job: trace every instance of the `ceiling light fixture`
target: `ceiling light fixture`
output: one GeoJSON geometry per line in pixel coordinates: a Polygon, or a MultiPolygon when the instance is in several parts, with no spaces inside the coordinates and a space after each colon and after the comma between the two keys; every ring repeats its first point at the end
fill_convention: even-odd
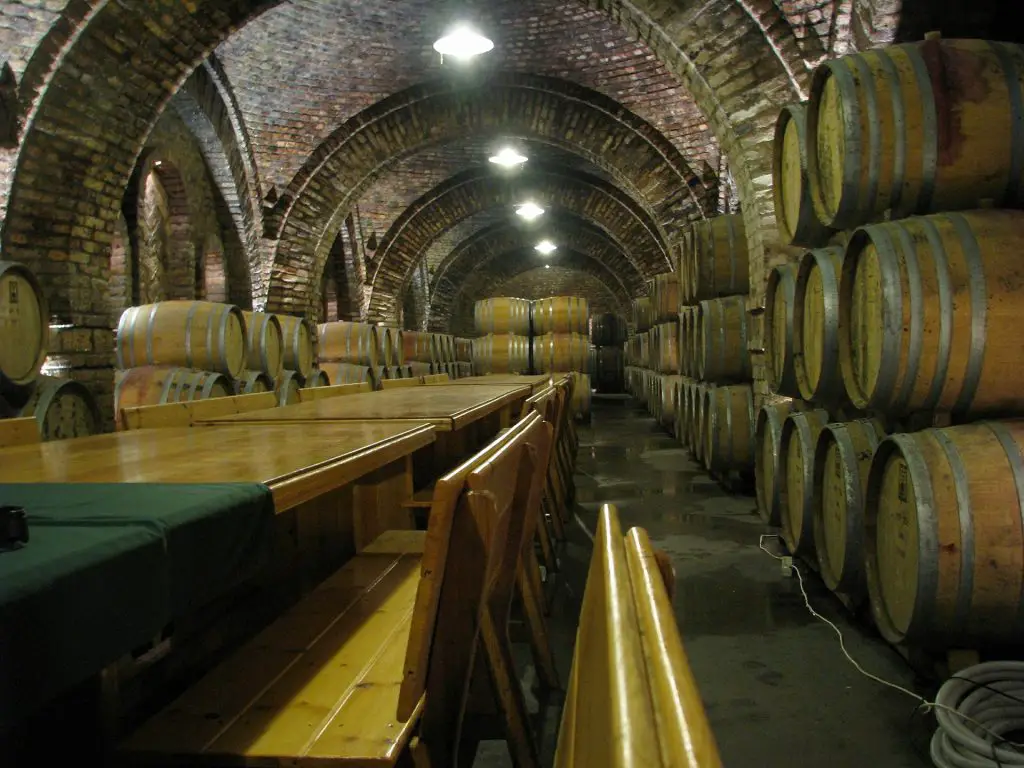
{"type": "Polygon", "coordinates": [[[535,250],[544,255],[549,255],[557,249],[557,246],[549,240],[543,240],[535,246],[535,250]]]}
{"type": "Polygon", "coordinates": [[[489,162],[507,168],[512,168],[517,167],[528,161],[528,158],[510,147],[504,147],[496,154],[489,157],[489,162]]]}
{"type": "Polygon", "coordinates": [[[545,267],[546,269],[550,269],[550,264],[546,264],[545,267]]]}
{"type": "Polygon", "coordinates": [[[532,221],[545,213],[545,209],[541,207],[532,201],[528,201],[520,205],[516,209],[516,214],[527,221],[532,221]]]}
{"type": "Polygon", "coordinates": [[[490,51],[495,47],[492,41],[464,24],[456,27],[433,44],[433,49],[443,56],[447,55],[460,60],[468,60],[474,57],[490,51]]]}

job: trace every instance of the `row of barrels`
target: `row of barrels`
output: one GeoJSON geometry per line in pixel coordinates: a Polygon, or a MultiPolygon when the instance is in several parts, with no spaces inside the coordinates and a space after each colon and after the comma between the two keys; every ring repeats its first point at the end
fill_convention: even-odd
{"type": "Polygon", "coordinates": [[[511,297],[494,297],[477,301],[474,306],[474,324],[478,334],[509,334],[523,336],[562,333],[590,334],[590,310],[587,298],[562,296],[533,300],[511,297]]]}
{"type": "Polygon", "coordinates": [[[319,325],[319,359],[337,362],[347,362],[373,367],[390,367],[415,362],[438,364],[472,361],[472,340],[463,338],[456,338],[451,335],[404,330],[364,323],[338,321],[319,325]]]}
{"type": "Polygon", "coordinates": [[[774,269],[766,298],[765,327],[769,383],[773,391],[826,404],[847,401],[856,408],[898,416],[924,411],[950,412],[957,416],[1010,415],[1024,410],[1024,394],[1013,374],[1020,354],[1017,327],[1024,274],[1017,257],[1024,244],[1024,211],[980,210],[937,214],[860,227],[845,245],[807,251],[799,263],[774,269]]]}
{"type": "Polygon", "coordinates": [[[773,179],[776,217],[783,242],[811,248],[825,246],[833,232],[887,219],[977,208],[1019,208],[1024,206],[1024,187],[1020,183],[1024,165],[1024,46],[979,40],[944,40],[931,35],[923,41],[892,46],[824,61],[813,74],[808,103],[785,107],[777,120],[774,145],[773,179]]]}
{"type": "Polygon", "coordinates": [[[877,418],[834,423],[826,411],[784,401],[766,404],[759,413],[756,434],[758,508],[766,521],[781,526],[783,537],[791,552],[818,562],[824,583],[856,604],[869,601],[876,626],[887,640],[937,647],[993,647],[1019,643],[1024,637],[1024,625],[1018,619],[1024,604],[1024,495],[1024,420],[982,421],[966,425],[886,435],[886,425],[877,418]]]}
{"type": "Polygon", "coordinates": [[[490,334],[474,341],[474,368],[479,374],[496,373],[544,373],[576,371],[589,374],[594,367],[593,360],[596,352],[585,335],[553,333],[530,338],[511,334],[490,334]]]}

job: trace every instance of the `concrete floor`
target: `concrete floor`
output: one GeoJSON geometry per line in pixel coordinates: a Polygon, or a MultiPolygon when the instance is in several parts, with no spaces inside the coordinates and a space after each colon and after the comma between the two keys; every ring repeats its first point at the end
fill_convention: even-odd
{"type": "MultiPolygon", "coordinates": [[[[834,632],[807,612],[795,578],[783,575],[781,565],[757,548],[760,534],[767,532],[756,513],[754,496],[729,494],[707,476],[670,435],[661,430],[638,404],[624,398],[596,398],[591,427],[581,429],[576,483],[579,524],[574,526],[565,553],[551,628],[562,675],[567,676],[590,548],[584,528],[593,532],[601,503],[616,504],[624,527],[641,526],[649,531],[654,545],[670,553],[678,576],[674,606],[689,658],[726,768],[792,768],[796,765],[835,768],[919,768],[930,765],[923,746],[929,734],[911,699],[861,676],[842,655],[834,632]]],[[[911,668],[875,634],[850,618],[813,573],[805,578],[813,606],[840,626],[850,652],[869,672],[918,691],[911,668]]],[[[542,732],[545,763],[550,764],[557,732],[560,699],[543,708],[532,700],[542,732]]],[[[484,742],[473,765],[490,768],[512,765],[502,742],[484,742]]],[[[521,660],[526,684],[534,679],[526,657],[521,660]]]]}

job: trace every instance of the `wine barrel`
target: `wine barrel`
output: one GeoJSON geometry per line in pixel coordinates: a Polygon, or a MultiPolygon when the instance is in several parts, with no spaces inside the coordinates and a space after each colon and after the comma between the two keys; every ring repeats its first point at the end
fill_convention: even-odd
{"type": "Polygon", "coordinates": [[[587,373],[572,372],[574,383],[573,391],[570,406],[571,411],[574,417],[585,422],[589,422],[591,417],[591,402],[592,394],[590,377],[587,373]]]}
{"type": "Polygon", "coordinates": [[[575,371],[582,373],[589,373],[589,342],[587,337],[579,334],[561,333],[553,333],[533,337],[532,342],[533,368],[536,373],[565,372],[575,371]]]}
{"type": "Polygon", "coordinates": [[[693,376],[692,363],[692,351],[690,347],[691,336],[690,329],[690,324],[692,320],[692,307],[686,306],[680,308],[678,325],[680,369],[681,374],[688,376],[693,376]]]}
{"type": "Polygon", "coordinates": [[[277,316],[281,326],[284,343],[284,368],[299,373],[303,377],[310,375],[314,368],[314,364],[317,359],[317,343],[316,328],[309,323],[306,318],[279,314],[277,316]]]}
{"type": "Polygon", "coordinates": [[[889,210],[892,221],[916,214],[977,208],[984,199],[1003,209],[1024,205],[1024,103],[1020,97],[1024,81],[1024,49],[1017,45],[974,40],[929,40],[883,48],[824,61],[813,74],[807,111],[808,173],[813,204],[820,222],[836,229],[850,228],[877,219],[889,210]]]}
{"type": "Polygon", "coordinates": [[[834,246],[807,251],[802,257],[796,277],[793,320],[795,335],[794,367],[799,395],[804,399],[818,402],[839,404],[847,399],[839,362],[839,282],[845,249],[834,246]]]}
{"type": "Polygon", "coordinates": [[[713,383],[704,382],[698,385],[693,404],[693,417],[691,425],[690,445],[696,460],[703,464],[706,446],[706,441],[705,437],[706,431],[707,397],[709,392],[713,391],[718,386],[713,383]]]}
{"type": "Polygon", "coordinates": [[[526,372],[528,363],[528,354],[527,350],[529,341],[527,337],[510,334],[490,334],[474,341],[474,365],[480,373],[509,373],[518,374],[526,372]]]}
{"type": "Polygon", "coordinates": [[[598,348],[596,358],[594,374],[594,383],[597,392],[604,394],[618,394],[623,392],[624,382],[623,350],[618,347],[610,346],[598,348]]]}
{"type": "Polygon", "coordinates": [[[896,415],[920,411],[949,411],[959,416],[1016,412],[1024,408],[1024,392],[1016,378],[1020,346],[1021,245],[1024,241],[1024,211],[978,211],[935,215],[863,227],[856,232],[849,243],[840,281],[839,357],[846,391],[855,407],[896,415]]]}
{"type": "Polygon", "coordinates": [[[79,382],[70,379],[39,375],[36,379],[31,396],[21,411],[21,416],[33,416],[38,423],[41,439],[45,441],[82,437],[98,434],[102,431],[102,417],[95,400],[88,388],[79,382]]]}
{"type": "Polygon", "coordinates": [[[0,394],[7,394],[9,390],[22,396],[22,389],[30,386],[35,380],[46,356],[49,337],[49,313],[43,292],[33,273],[24,265],[12,262],[0,261],[0,317],[4,318],[0,326],[0,394]]]}
{"type": "Polygon", "coordinates": [[[425,375],[429,375],[434,372],[432,364],[416,361],[406,364],[403,368],[409,372],[407,377],[417,377],[425,375]]]}
{"type": "Polygon", "coordinates": [[[647,330],[653,325],[653,306],[650,297],[640,297],[632,300],[635,330],[639,333],[647,330]]]}
{"type": "Polygon", "coordinates": [[[402,335],[403,357],[405,363],[432,363],[434,354],[432,334],[422,332],[405,330],[402,335]]]}
{"type": "Polygon", "coordinates": [[[328,373],[329,379],[336,384],[362,383],[367,382],[375,384],[372,367],[348,363],[338,363],[330,362],[323,364],[328,373]]]}
{"type": "Polygon", "coordinates": [[[625,319],[615,313],[604,313],[593,316],[591,322],[590,337],[593,344],[599,347],[622,345],[626,340],[628,331],[625,319]]]}
{"type": "Polygon", "coordinates": [[[703,308],[700,304],[692,306],[691,314],[690,333],[691,365],[691,375],[698,379],[702,378],[703,372],[701,366],[701,354],[704,323],[703,308]]]}
{"type": "Polygon", "coordinates": [[[795,351],[796,347],[794,321],[795,277],[798,266],[793,264],[775,266],[769,274],[765,299],[764,324],[764,334],[767,383],[769,389],[781,395],[798,396],[795,371],[795,351]]]}
{"type": "Polygon", "coordinates": [[[680,302],[678,274],[674,272],[655,275],[652,296],[652,304],[654,315],[654,321],[659,324],[677,320],[680,302]]]}
{"type": "Polygon", "coordinates": [[[589,305],[587,299],[579,297],[567,297],[563,296],[539,299],[533,302],[532,317],[532,332],[535,336],[550,333],[560,333],[589,334],[589,305]]]}
{"type": "Polygon", "coordinates": [[[266,392],[274,390],[274,379],[265,372],[257,370],[245,370],[239,378],[234,381],[234,392],[239,395],[244,394],[249,394],[266,392]]]}
{"type": "Polygon", "coordinates": [[[741,214],[731,214],[717,217],[693,224],[694,242],[691,270],[692,300],[698,301],[748,293],[750,289],[749,276],[749,261],[744,223],[741,214]]]}
{"type": "Polygon", "coordinates": [[[306,377],[303,388],[327,387],[331,385],[331,381],[328,374],[323,369],[314,369],[310,376],[306,377]]]}
{"type": "Polygon", "coordinates": [[[377,326],[364,323],[339,321],[319,325],[319,359],[325,361],[350,363],[362,366],[372,367],[385,364],[380,357],[380,338],[377,326]]]}
{"type": "Polygon", "coordinates": [[[773,147],[773,184],[774,204],[780,240],[783,245],[798,245],[813,249],[825,245],[834,231],[822,224],[816,216],[811,197],[808,177],[807,152],[806,111],[804,104],[791,104],[783,107],[776,122],[773,147]]]}
{"type": "Polygon", "coordinates": [[[702,301],[699,321],[701,325],[698,364],[700,377],[705,380],[719,382],[735,381],[739,382],[751,380],[751,363],[748,348],[748,329],[745,296],[736,296],[719,299],[702,301]]]}
{"type": "Polygon", "coordinates": [[[679,372],[680,362],[680,355],[678,329],[678,323],[664,323],[655,327],[657,342],[656,355],[654,369],[662,373],[675,374],[679,372]]]}
{"type": "Polygon", "coordinates": [[[247,371],[260,371],[266,373],[272,379],[278,375],[283,366],[283,336],[279,320],[274,314],[243,311],[246,331],[246,352],[245,367],[247,371]]]}
{"type": "Polygon", "coordinates": [[[707,394],[704,465],[711,471],[720,472],[734,470],[744,473],[753,471],[755,464],[755,428],[756,418],[754,410],[753,387],[748,384],[716,387],[707,394]]]}
{"type": "Polygon", "coordinates": [[[282,406],[296,404],[300,402],[300,389],[304,386],[305,378],[302,374],[296,371],[285,369],[282,373],[275,381],[274,391],[278,394],[278,405],[282,406]]]}
{"type": "Polygon", "coordinates": [[[525,336],[530,334],[531,301],[525,299],[505,297],[496,297],[478,301],[474,304],[474,321],[476,330],[478,334],[514,335],[525,336]]]}
{"type": "Polygon", "coordinates": [[[693,378],[685,376],[680,378],[677,408],[676,435],[681,445],[685,447],[689,446],[690,434],[691,404],[691,399],[696,382],[693,378]]]}
{"type": "Polygon", "coordinates": [[[402,365],[406,364],[404,357],[404,330],[397,328],[390,328],[390,358],[393,365],[402,365]]]}
{"type": "Polygon", "coordinates": [[[674,429],[677,411],[677,389],[682,376],[676,375],[661,375],[660,380],[660,398],[659,419],[662,425],[670,429],[674,429]]]}
{"type": "Polygon", "coordinates": [[[454,338],[455,352],[455,362],[472,362],[472,340],[467,338],[454,338]]]}
{"type": "Polygon", "coordinates": [[[115,418],[119,423],[118,415],[123,408],[178,402],[182,402],[231,396],[233,389],[231,380],[219,373],[177,367],[155,366],[144,366],[118,371],[114,396],[115,418]]]}
{"type": "Polygon", "coordinates": [[[787,417],[794,409],[795,401],[788,399],[779,399],[763,403],[759,412],[755,432],[755,485],[758,511],[761,518],[765,523],[774,526],[780,525],[781,506],[778,479],[781,461],[780,456],[782,426],[787,417]]]}
{"type": "Polygon", "coordinates": [[[865,419],[844,423],[827,424],[821,432],[815,451],[813,489],[812,493],[814,542],[822,579],[830,589],[848,596],[856,604],[862,603],[867,593],[864,571],[864,501],[871,462],[879,443],[885,436],[882,422],[876,419],[865,419]]]}
{"type": "Polygon", "coordinates": [[[380,364],[388,366],[398,364],[394,359],[392,329],[385,326],[381,326],[376,328],[376,359],[380,364]]]}
{"type": "Polygon", "coordinates": [[[692,226],[687,226],[680,233],[679,248],[675,263],[679,281],[679,296],[681,305],[692,304],[690,280],[693,236],[692,231],[692,226]]]}
{"type": "Polygon", "coordinates": [[[118,326],[115,345],[118,367],[124,369],[151,366],[198,368],[224,374],[235,379],[245,367],[247,353],[245,319],[240,309],[232,305],[201,301],[167,301],[154,304],[131,307],[122,313],[118,326]]]}
{"type": "Polygon", "coordinates": [[[881,442],[871,463],[865,497],[865,563],[872,614],[881,634],[889,641],[944,648],[1007,645],[1018,647],[1024,637],[1021,604],[1024,581],[1024,544],[1021,527],[1024,480],[1024,420],[972,424],[890,436],[881,442]]]}
{"type": "Polygon", "coordinates": [[[790,413],[783,424],[779,452],[781,465],[777,480],[781,519],[781,535],[791,554],[812,554],[814,544],[813,531],[814,509],[813,505],[814,453],[820,433],[830,419],[827,411],[819,409],[790,413]]]}

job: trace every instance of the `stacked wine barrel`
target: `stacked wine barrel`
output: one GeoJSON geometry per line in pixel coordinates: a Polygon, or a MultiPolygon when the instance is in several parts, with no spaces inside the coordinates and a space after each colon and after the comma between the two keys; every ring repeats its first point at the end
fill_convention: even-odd
{"type": "Polygon", "coordinates": [[[590,317],[589,304],[586,298],[564,296],[539,299],[532,302],[530,351],[531,369],[535,374],[550,373],[575,373],[577,395],[575,398],[578,408],[574,408],[575,415],[585,420],[590,419],[591,363],[595,356],[590,343],[590,317]]]}
{"type": "Polygon", "coordinates": [[[528,374],[530,367],[530,340],[531,302],[526,299],[511,297],[493,297],[475,302],[474,321],[476,330],[480,336],[472,343],[472,367],[475,374],[501,373],[528,374]]]}
{"type": "Polygon", "coordinates": [[[759,509],[767,522],[779,525],[789,551],[819,567],[824,582],[850,605],[868,603],[879,632],[892,642],[940,648],[1005,648],[1024,640],[1024,625],[1017,621],[1024,591],[1024,493],[1024,419],[1024,392],[1014,378],[1022,350],[1015,328],[1024,309],[1024,281],[1018,255],[1024,247],[1024,101],[1024,48],[1013,44],[930,38],[824,62],[814,73],[808,103],[784,108],[776,125],[774,191],[780,239],[801,249],[798,260],[774,269],[767,285],[764,333],[769,386],[775,393],[758,415],[757,480],[759,509]]]}
{"type": "Polygon", "coordinates": [[[85,385],[69,378],[44,375],[40,373],[47,356],[49,340],[49,314],[45,297],[33,273],[23,265],[11,262],[0,262],[0,316],[5,320],[0,326],[0,418],[17,417],[35,417],[42,440],[53,440],[97,434],[102,428],[102,418],[93,395],[85,385]]]}
{"type": "Polygon", "coordinates": [[[593,315],[591,320],[590,337],[595,351],[592,372],[596,392],[604,394],[618,394],[623,392],[625,387],[625,360],[627,352],[624,348],[628,335],[628,329],[625,317],[612,313],[593,315]]]}

